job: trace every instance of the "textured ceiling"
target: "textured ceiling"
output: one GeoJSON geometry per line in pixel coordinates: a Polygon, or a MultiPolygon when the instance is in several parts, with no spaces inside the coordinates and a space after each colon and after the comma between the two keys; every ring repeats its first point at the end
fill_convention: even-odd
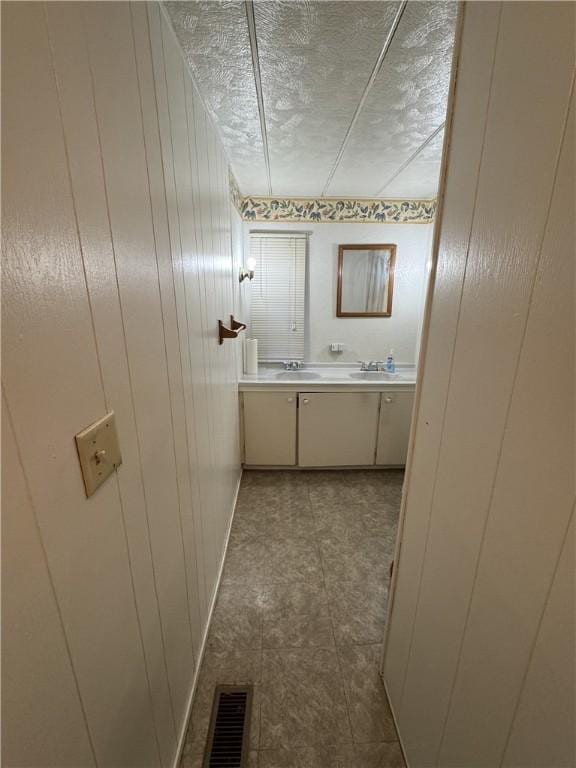
{"type": "Polygon", "coordinates": [[[243,194],[289,196],[434,197],[437,189],[456,12],[455,2],[387,2],[383,0],[258,0],[253,4],[235,0],[165,2],[191,71],[218,126],[229,155],[233,171],[243,194]]]}

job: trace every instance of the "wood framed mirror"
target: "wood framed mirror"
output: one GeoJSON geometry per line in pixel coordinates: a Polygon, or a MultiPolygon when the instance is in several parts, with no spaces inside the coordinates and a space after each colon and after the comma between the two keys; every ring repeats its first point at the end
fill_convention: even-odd
{"type": "Polygon", "coordinates": [[[339,244],[338,255],[337,316],[342,318],[361,317],[391,317],[393,290],[396,244],[339,244]]]}

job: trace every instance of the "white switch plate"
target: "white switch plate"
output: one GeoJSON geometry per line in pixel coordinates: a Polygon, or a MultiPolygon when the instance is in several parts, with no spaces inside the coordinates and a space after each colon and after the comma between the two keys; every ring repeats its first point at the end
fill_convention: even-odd
{"type": "Polygon", "coordinates": [[[75,438],[85,486],[86,496],[90,497],[97,489],[122,462],[121,452],[119,446],[114,412],[112,410],[102,418],[77,434],[75,438]]]}

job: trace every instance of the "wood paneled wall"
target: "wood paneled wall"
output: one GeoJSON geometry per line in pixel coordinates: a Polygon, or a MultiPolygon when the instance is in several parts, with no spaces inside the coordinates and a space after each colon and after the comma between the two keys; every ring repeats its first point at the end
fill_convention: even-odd
{"type": "Polygon", "coordinates": [[[2,190],[4,242],[3,317],[3,766],[170,766],[175,759],[215,590],[240,473],[237,401],[238,343],[217,344],[217,319],[227,319],[239,300],[232,254],[227,162],[221,144],[185,68],[174,37],[157,4],[120,2],[2,3],[2,190]],[[116,413],[124,464],[89,500],[85,498],[74,441],[75,434],[112,408],[116,413]]]}
{"type": "Polygon", "coordinates": [[[384,664],[384,676],[411,766],[561,768],[574,765],[574,499],[575,495],[574,376],[574,34],[575,8],[572,3],[466,3],[437,264],[424,349],[424,365],[403,509],[403,529],[384,664]]]}

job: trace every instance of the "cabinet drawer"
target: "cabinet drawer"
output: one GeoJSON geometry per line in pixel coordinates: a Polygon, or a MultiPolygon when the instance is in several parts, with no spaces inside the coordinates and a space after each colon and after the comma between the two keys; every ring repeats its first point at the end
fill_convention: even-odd
{"type": "Polygon", "coordinates": [[[243,392],[244,416],[244,433],[245,465],[265,465],[294,466],[296,462],[296,421],[297,399],[296,393],[282,392],[243,392]]]}
{"type": "Polygon", "coordinates": [[[341,466],[374,465],[378,420],[379,393],[299,393],[299,413],[298,462],[299,466],[341,466]]]}

